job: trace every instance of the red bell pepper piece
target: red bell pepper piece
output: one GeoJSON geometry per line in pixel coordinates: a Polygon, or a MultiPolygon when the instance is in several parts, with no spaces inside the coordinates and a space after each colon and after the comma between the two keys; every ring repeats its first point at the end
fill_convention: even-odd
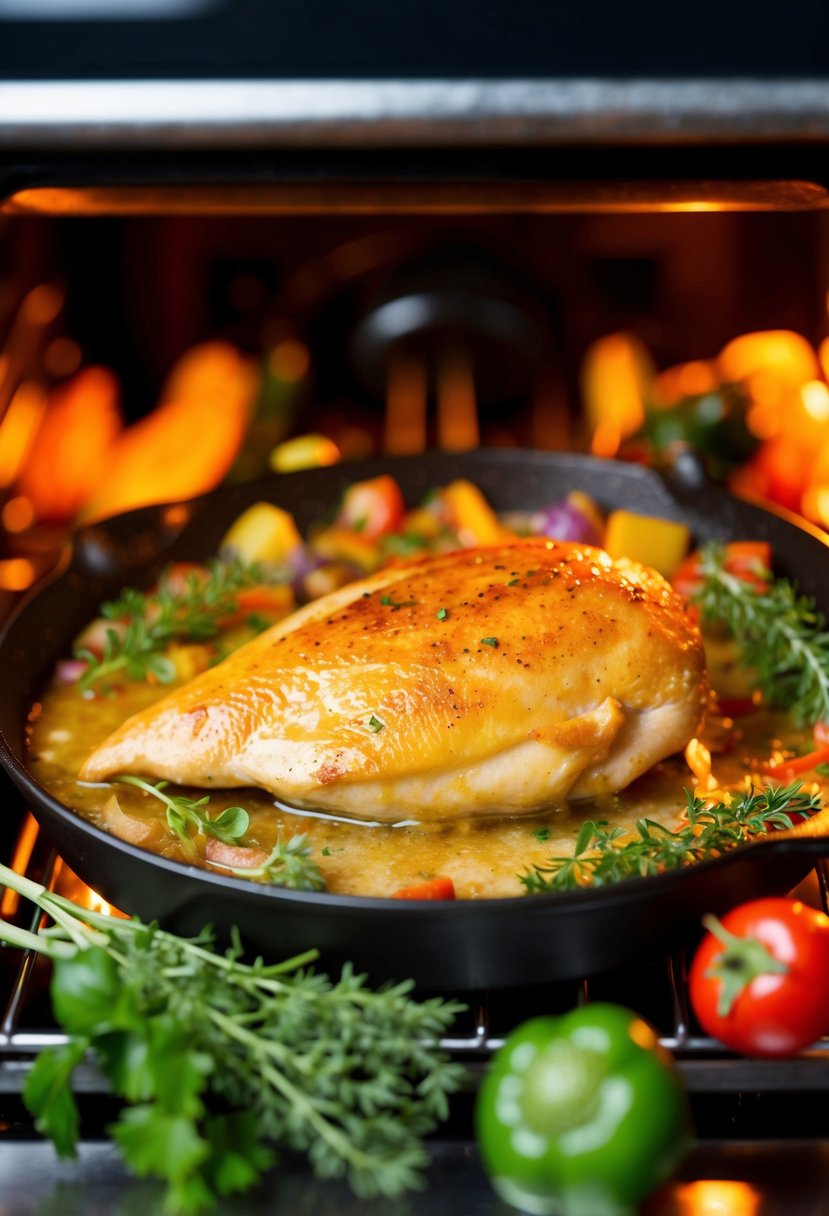
{"type": "Polygon", "coordinates": [[[402,888],[393,894],[393,898],[411,900],[455,900],[455,894],[454,884],[451,878],[438,876],[422,883],[402,888]]]}

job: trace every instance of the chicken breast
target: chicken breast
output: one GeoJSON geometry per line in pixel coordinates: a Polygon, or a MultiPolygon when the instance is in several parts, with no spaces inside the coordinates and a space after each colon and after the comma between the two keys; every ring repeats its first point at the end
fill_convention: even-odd
{"type": "Polygon", "coordinates": [[[292,805],[383,822],[533,812],[567,798],[581,798],[621,789],[659,760],[683,748],[699,726],[707,692],[700,632],[682,601],[656,572],[583,545],[533,539],[427,557],[356,582],[313,602],[263,633],[221,663],[128,720],[87,759],[80,777],[96,781],[126,771],[198,787],[259,786],[292,805]]]}

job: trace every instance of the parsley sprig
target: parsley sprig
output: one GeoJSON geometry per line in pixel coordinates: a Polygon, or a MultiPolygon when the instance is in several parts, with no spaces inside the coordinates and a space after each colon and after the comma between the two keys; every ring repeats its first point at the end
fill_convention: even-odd
{"type": "Polygon", "coordinates": [[[726,549],[711,542],[701,550],[700,568],[702,587],[691,599],[700,607],[704,619],[723,623],[739,644],[741,662],[756,671],[758,685],[768,700],[784,709],[790,709],[797,725],[810,725],[829,720],[829,632],[813,598],[799,593],[790,580],[773,578],[764,589],[733,575],[725,568],[726,549]]]}
{"type": "Polygon", "coordinates": [[[638,819],[632,839],[628,830],[602,821],[587,820],[582,826],[572,855],[551,857],[545,865],[536,864],[519,878],[528,894],[579,889],[585,886],[607,886],[629,878],[651,875],[714,857],[750,839],[780,828],[792,828],[795,818],[812,815],[821,808],[820,795],[803,792],[800,781],[784,787],[770,785],[746,790],[712,804],[686,790],[686,822],[675,831],[649,818],[638,819]]]}
{"type": "MultiPolygon", "coordinates": [[[[193,839],[193,835],[210,835],[229,845],[240,842],[249,829],[250,819],[248,812],[241,806],[227,807],[217,818],[212,818],[205,812],[210,800],[209,794],[196,800],[183,795],[171,795],[166,792],[169,783],[165,781],[152,783],[133,775],[122,774],[113,778],[113,782],[133,786],[156,798],[165,805],[168,828],[181,840],[186,855],[192,860],[199,860],[193,839]]],[[[268,856],[257,867],[239,867],[215,861],[210,862],[245,878],[263,878],[272,884],[299,890],[324,890],[326,881],[313,857],[306,835],[294,835],[286,844],[278,840],[268,856]]]]}
{"type": "Polygon", "coordinates": [[[88,667],[78,684],[80,692],[122,673],[132,680],[146,679],[149,674],[162,683],[170,683],[175,676],[175,666],[164,652],[172,642],[178,640],[203,640],[217,635],[223,621],[238,609],[238,592],[263,581],[261,568],[235,560],[228,563],[215,560],[208,564],[206,577],[194,571],[186,577],[183,587],[176,589],[165,586],[163,576],[158,591],[148,593],[132,588],[124,589],[119,599],[102,604],[101,615],[114,623],[106,632],[103,654],[99,657],[84,647],[74,649],[75,658],[86,660],[88,667]]]}
{"type": "Polygon", "coordinates": [[[413,1001],[409,982],[374,991],[347,966],[337,981],[305,969],[317,958],[315,950],[275,965],[245,961],[237,933],[226,953],[217,951],[209,932],[185,939],[145,923],[95,914],[0,865],[0,881],[37,905],[56,925],[36,934],[0,920],[0,939],[54,959],[51,994],[55,1017],[70,1037],[66,1045],[41,1051],[26,1082],[23,1100],[63,1157],[75,1154],[80,1116],[69,1085],[75,1068],[90,1052],[125,1105],[110,1130],[128,1166],[137,1174],[164,1181],[168,1214],[195,1213],[223,1196],[248,1189],[275,1160],[274,1144],[306,1153],[317,1175],[346,1178],[359,1196],[394,1196],[421,1184],[426,1155],[420,1139],[447,1115],[448,1097],[462,1084],[462,1069],[448,1061],[437,1045],[462,1007],[442,1000],[413,1001]]]}

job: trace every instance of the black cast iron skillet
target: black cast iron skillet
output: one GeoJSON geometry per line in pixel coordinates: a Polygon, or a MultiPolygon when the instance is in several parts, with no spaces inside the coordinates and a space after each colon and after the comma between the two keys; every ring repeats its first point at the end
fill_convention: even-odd
{"type": "Polygon", "coordinates": [[[738,902],[764,894],[784,894],[811,870],[816,855],[829,852],[829,841],[811,838],[762,841],[686,869],[605,888],[521,898],[432,903],[293,892],[216,874],[159,857],[94,827],[50,796],[28,773],[22,738],[26,715],[57,658],[68,653],[72,638],[123,585],[148,585],[169,561],[213,556],[227,527],[248,505],[266,498],[294,512],[301,530],[329,511],[348,482],[385,471],[394,474],[411,504],[432,487],[465,476],[477,483],[498,511],[538,508],[580,488],[604,505],[687,521],[698,543],[708,539],[755,538],[771,542],[777,574],[792,577],[829,614],[829,546],[818,531],[732,497],[706,483],[694,458],[682,456],[665,477],[642,467],[558,454],[482,451],[464,455],[443,454],[383,460],[278,476],[245,486],[224,488],[191,503],[137,510],[78,532],[58,572],[23,604],[0,638],[0,760],[69,865],[116,907],[188,934],[212,922],[220,931],[235,923],[250,943],[274,958],[317,946],[327,967],[349,959],[376,979],[413,977],[422,988],[451,990],[531,984],[600,972],[696,930],[703,912],[721,913],[738,902]]]}

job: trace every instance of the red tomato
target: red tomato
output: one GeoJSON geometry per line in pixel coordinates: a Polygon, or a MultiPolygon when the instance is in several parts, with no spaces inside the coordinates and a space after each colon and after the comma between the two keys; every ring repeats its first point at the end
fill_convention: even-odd
{"type": "MultiPolygon", "coordinates": [[[[767,542],[755,541],[737,541],[728,543],[725,547],[725,569],[748,584],[760,590],[768,586],[772,560],[771,547],[767,542]]],[[[700,588],[699,554],[696,550],[683,561],[671,580],[673,588],[688,601],[700,588]]]]}
{"type": "Polygon", "coordinates": [[[172,564],[165,569],[158,582],[158,591],[162,590],[173,596],[180,596],[186,593],[194,583],[200,585],[208,580],[210,573],[206,566],[188,562],[178,562],[172,564]]]}
{"type": "Polygon", "coordinates": [[[372,539],[390,532],[399,526],[404,517],[405,505],[399,486],[390,475],[382,475],[372,479],[354,483],[346,489],[338,519],[338,525],[359,531],[361,535],[372,539]]]}
{"type": "Polygon", "coordinates": [[[411,900],[455,900],[454,884],[451,878],[445,877],[435,877],[420,884],[399,889],[392,898],[411,900]]]}
{"type": "Polygon", "coordinates": [[[720,922],[713,918],[705,918],[710,930],[696,952],[689,974],[690,1000],[697,1018],[705,1031],[731,1049],[745,1055],[771,1058],[792,1056],[829,1031],[829,917],[795,899],[769,898],[747,902],[730,911],[720,922]]]}

